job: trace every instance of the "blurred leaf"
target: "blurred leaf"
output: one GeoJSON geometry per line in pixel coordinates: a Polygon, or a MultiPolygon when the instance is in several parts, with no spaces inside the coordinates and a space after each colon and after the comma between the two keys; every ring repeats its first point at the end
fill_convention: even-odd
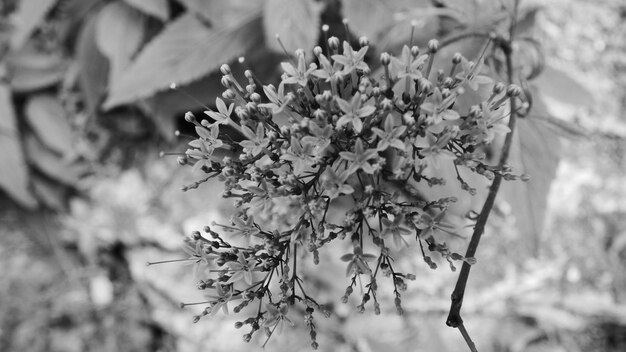
{"type": "Polygon", "coordinates": [[[535,108],[528,117],[518,119],[509,158],[509,162],[512,166],[515,174],[528,174],[530,178],[529,182],[516,181],[504,182],[503,187],[503,195],[512,208],[512,212],[516,217],[516,224],[521,238],[527,243],[531,244],[531,250],[536,253],[538,249],[538,242],[544,226],[545,214],[547,207],[547,197],[559,163],[561,150],[561,142],[558,135],[555,135],[549,124],[543,119],[535,117],[540,112],[535,108]]]}
{"type": "Polygon", "coordinates": [[[99,12],[96,27],[96,43],[101,52],[109,59],[110,66],[108,84],[113,85],[125,68],[129,65],[132,57],[140,47],[144,38],[144,24],[146,17],[139,11],[121,2],[113,2],[108,4],[99,12]]]}
{"type": "Polygon", "coordinates": [[[316,45],[320,27],[320,15],[324,5],[321,3],[311,0],[291,1],[293,0],[267,0],[264,7],[263,14],[263,20],[265,35],[268,47],[277,52],[282,52],[282,49],[276,40],[268,40],[278,34],[282,42],[286,49],[291,52],[299,48],[308,50],[316,45]]]}
{"type": "Polygon", "coordinates": [[[11,16],[10,21],[13,28],[10,41],[10,46],[12,50],[16,50],[22,47],[39,25],[41,25],[47,14],[57,2],[57,0],[20,0],[18,3],[19,5],[17,9],[11,16]]]}
{"type": "Polygon", "coordinates": [[[350,28],[360,35],[367,36],[372,41],[376,40],[381,32],[393,25],[394,21],[394,11],[389,1],[379,0],[343,0],[342,3],[343,16],[348,19],[350,28]],[[372,14],[376,14],[376,19],[374,22],[371,18],[372,14]]]}
{"type": "Polygon", "coordinates": [[[106,92],[109,67],[109,62],[96,46],[96,29],[98,18],[91,16],[83,26],[77,40],[75,49],[77,62],[79,67],[79,81],[82,92],[84,95],[88,111],[93,115],[97,112],[106,92]]]}
{"type": "Polygon", "coordinates": [[[77,182],[79,178],[80,170],[78,166],[72,165],[46,148],[42,143],[38,141],[36,137],[32,135],[27,135],[24,139],[24,145],[29,161],[39,170],[51,178],[69,186],[74,186],[77,182]]]}
{"type": "Polygon", "coordinates": [[[33,191],[39,200],[46,206],[55,210],[62,210],[65,208],[66,190],[63,186],[35,174],[36,175],[32,175],[32,181],[33,191]]]}
{"type": "Polygon", "coordinates": [[[164,31],[148,43],[128,69],[124,71],[123,76],[110,89],[110,95],[105,103],[107,109],[142,98],[147,97],[158,91],[168,88],[172,83],[185,84],[198,79],[217,69],[222,63],[227,62],[256,46],[263,42],[260,18],[256,12],[253,16],[248,17],[235,27],[224,27],[213,30],[208,28],[193,14],[187,14],[180,17],[163,30],[164,31]]]}
{"type": "Polygon", "coordinates": [[[49,54],[45,53],[40,53],[29,47],[27,47],[17,52],[11,52],[7,58],[7,68],[10,84],[14,92],[27,92],[42,89],[58,83],[63,79],[67,67],[67,63],[60,54],[54,53],[49,54]]]}
{"type": "Polygon", "coordinates": [[[169,5],[167,0],[125,0],[126,3],[145,13],[152,16],[164,21],[168,20],[170,15],[170,10],[169,5]]]}
{"type": "Polygon", "coordinates": [[[204,19],[208,20],[212,28],[229,27],[235,27],[239,25],[242,19],[261,11],[264,0],[231,0],[227,1],[213,0],[179,0],[189,11],[199,15],[204,19]]]}
{"type": "Polygon", "coordinates": [[[37,201],[31,194],[28,188],[28,183],[29,177],[28,170],[21,147],[19,134],[17,127],[16,118],[9,87],[5,84],[0,84],[0,151],[0,186],[6,193],[18,203],[24,207],[32,209],[37,207],[37,201]]]}
{"type": "Polygon", "coordinates": [[[556,100],[562,103],[577,107],[591,107],[595,104],[595,100],[590,90],[575,79],[567,72],[552,65],[548,64],[540,75],[533,81],[539,88],[543,95],[556,100]]]}
{"type": "Polygon", "coordinates": [[[30,125],[40,139],[48,147],[62,155],[68,155],[72,150],[72,141],[71,130],[68,121],[66,112],[58,99],[53,96],[46,94],[38,94],[30,97],[25,106],[25,114],[30,125]]]}

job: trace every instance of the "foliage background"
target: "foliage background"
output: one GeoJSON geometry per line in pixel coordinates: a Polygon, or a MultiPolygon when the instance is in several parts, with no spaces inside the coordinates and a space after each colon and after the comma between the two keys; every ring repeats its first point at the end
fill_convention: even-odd
{"type": "MultiPolygon", "coordinates": [[[[233,8],[206,9],[201,1],[3,1],[2,8],[0,110],[2,212],[0,216],[0,256],[4,269],[0,275],[0,350],[59,351],[232,351],[256,348],[241,341],[241,333],[233,328],[236,316],[191,324],[192,312],[178,310],[178,302],[200,300],[188,268],[175,265],[145,268],[145,261],[179,257],[181,236],[223,215],[229,204],[214,205],[215,188],[182,194],[178,187],[193,181],[193,175],[176,167],[174,160],[157,158],[159,149],[181,150],[172,136],[181,114],[199,104],[179,91],[166,90],[173,80],[196,98],[209,103],[221,91],[218,74],[210,74],[224,62],[246,53],[247,63],[271,81],[281,56],[260,34],[286,31],[285,13],[266,10],[286,4],[273,0],[253,6],[245,1],[235,1],[233,8]],[[214,57],[198,56],[188,34],[204,45],[222,48],[214,57]],[[216,23],[210,30],[204,22],[216,23]]],[[[623,184],[626,89],[625,6],[618,1],[558,0],[545,5],[532,28],[544,46],[548,63],[570,74],[578,84],[558,76],[543,76],[549,113],[593,132],[587,137],[574,136],[565,142],[546,210],[546,227],[535,248],[515,230],[514,210],[504,204],[498,208],[479,254],[464,309],[468,326],[482,350],[619,351],[626,345],[626,278],[623,273],[626,262],[626,188],[623,184]],[[592,101],[582,108],[566,102],[592,101]]],[[[432,272],[415,260],[415,273],[424,279],[414,283],[404,318],[392,312],[363,320],[350,306],[337,306],[337,314],[322,326],[321,348],[350,351],[404,350],[417,344],[421,350],[453,351],[464,344],[457,332],[444,326],[449,296],[456,276],[444,269],[432,272]]],[[[385,45],[392,49],[405,42],[411,17],[424,20],[420,41],[436,36],[435,16],[399,11],[385,45]]],[[[284,333],[266,347],[271,350],[292,350],[308,346],[305,330],[284,333]]],[[[329,263],[324,277],[318,278],[330,301],[337,302],[344,287],[328,284],[343,280],[342,269],[329,263]]],[[[381,30],[358,14],[357,1],[343,1],[355,13],[349,25],[375,39],[381,30]]],[[[297,44],[285,39],[287,48],[309,45],[317,40],[313,30],[298,32],[297,44]]],[[[298,9],[318,14],[318,3],[306,0],[298,9]]],[[[323,18],[342,34],[339,18],[323,18]]],[[[480,9],[488,8],[488,2],[476,1],[480,9]]],[[[319,28],[320,23],[312,20],[308,28],[319,28]]]]}

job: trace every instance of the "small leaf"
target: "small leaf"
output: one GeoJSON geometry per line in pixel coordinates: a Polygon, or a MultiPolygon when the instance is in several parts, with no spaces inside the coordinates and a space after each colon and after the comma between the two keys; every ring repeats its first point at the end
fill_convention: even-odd
{"type": "Polygon", "coordinates": [[[388,1],[380,0],[342,0],[342,8],[343,14],[349,21],[350,28],[360,35],[364,35],[370,38],[370,40],[376,40],[381,32],[387,29],[394,24],[393,10],[388,1]],[[372,14],[376,14],[376,21],[371,20],[372,14]]]}
{"type": "Polygon", "coordinates": [[[96,26],[96,43],[101,52],[109,59],[110,66],[109,75],[109,84],[112,85],[131,61],[132,56],[136,53],[142,43],[144,36],[144,24],[146,17],[139,11],[121,2],[110,2],[98,13],[98,20],[96,26]]]}
{"type": "Polygon", "coordinates": [[[516,129],[511,148],[509,160],[515,174],[526,174],[530,176],[530,180],[526,182],[518,181],[508,181],[503,184],[503,194],[506,200],[511,206],[512,212],[516,217],[516,224],[520,236],[525,242],[530,244],[530,251],[537,253],[539,239],[543,230],[547,205],[547,197],[559,163],[560,157],[561,144],[558,136],[554,134],[547,123],[543,120],[530,117],[518,119],[516,129]]]}
{"type": "Polygon", "coordinates": [[[207,28],[195,15],[188,14],[180,17],[172,23],[143,49],[128,69],[124,71],[122,77],[111,86],[110,95],[105,103],[107,109],[142,98],[147,97],[158,91],[168,88],[173,81],[179,84],[186,84],[202,77],[217,69],[222,63],[232,60],[262,42],[262,35],[260,19],[257,13],[241,22],[241,26],[233,27],[225,27],[214,30],[207,28]]]}
{"type": "Polygon", "coordinates": [[[109,64],[108,60],[104,56],[97,47],[96,40],[96,26],[98,21],[98,17],[90,17],[82,27],[77,40],[75,51],[79,69],[79,84],[86,101],[87,109],[92,115],[97,112],[106,92],[108,78],[109,64]]]}
{"type": "Polygon", "coordinates": [[[309,49],[316,45],[318,37],[320,24],[320,14],[322,10],[323,4],[312,0],[302,0],[298,1],[288,0],[269,0],[265,2],[263,14],[263,21],[266,41],[269,47],[277,52],[282,52],[282,49],[277,41],[273,39],[276,34],[280,35],[281,40],[288,51],[294,51],[299,48],[309,49]]]}
{"type": "Polygon", "coordinates": [[[27,92],[35,90],[39,90],[56,84],[62,80],[65,74],[67,66],[67,62],[58,54],[48,54],[40,53],[29,47],[16,52],[11,52],[7,58],[7,67],[9,82],[14,92],[27,92]]]}
{"type": "Polygon", "coordinates": [[[66,189],[56,183],[35,174],[32,178],[33,191],[39,200],[46,206],[55,210],[61,210],[65,209],[66,193],[66,189]]]}
{"type": "Polygon", "coordinates": [[[577,107],[591,107],[595,105],[595,100],[590,90],[573,77],[571,74],[552,65],[548,64],[540,75],[534,81],[543,94],[549,98],[554,99],[565,104],[577,107]]]}
{"type": "Polygon", "coordinates": [[[72,141],[71,130],[67,119],[65,110],[57,98],[47,94],[33,95],[27,102],[25,108],[25,113],[29,123],[39,138],[48,147],[62,155],[68,155],[72,150],[72,141]]]}
{"type": "Polygon", "coordinates": [[[170,10],[169,5],[167,0],[125,0],[126,3],[136,8],[144,13],[164,21],[168,20],[170,16],[170,10]]]}
{"type": "Polygon", "coordinates": [[[260,12],[265,0],[240,0],[218,1],[196,0],[179,0],[187,9],[188,11],[198,15],[210,22],[211,27],[216,28],[228,26],[235,27],[240,25],[241,19],[260,12]]]}
{"type": "Polygon", "coordinates": [[[10,16],[10,21],[13,28],[10,40],[10,46],[12,50],[16,50],[22,47],[32,34],[43,22],[47,14],[57,2],[57,0],[19,0],[17,10],[10,16]]]}
{"type": "Polygon", "coordinates": [[[5,84],[0,84],[0,181],[0,188],[18,203],[27,208],[32,209],[37,207],[37,202],[28,189],[29,174],[28,169],[21,146],[19,133],[17,129],[17,124],[9,87],[5,84]]]}
{"type": "Polygon", "coordinates": [[[70,165],[64,160],[50,151],[32,135],[27,135],[25,138],[25,148],[29,161],[33,163],[36,168],[53,179],[69,186],[73,186],[78,182],[80,170],[75,166],[70,165]]]}

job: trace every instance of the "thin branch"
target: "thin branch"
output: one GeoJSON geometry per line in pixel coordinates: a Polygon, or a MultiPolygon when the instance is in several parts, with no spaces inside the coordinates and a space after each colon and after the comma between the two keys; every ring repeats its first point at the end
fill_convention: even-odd
{"type": "MultiPolygon", "coordinates": [[[[472,352],[477,351],[464,326],[460,311],[462,306],[465,290],[471,267],[467,262],[464,262],[461,269],[455,288],[451,296],[451,305],[446,324],[455,328],[459,328],[469,347],[472,352]]],[[[494,205],[502,180],[502,174],[497,173],[489,189],[488,196],[478,217],[474,229],[465,257],[474,257],[489,216],[494,205]]],[[[507,78],[509,84],[513,84],[512,42],[516,28],[519,0],[515,0],[513,16],[509,30],[509,39],[498,38],[497,42],[504,53],[506,58],[507,78]]],[[[505,139],[498,165],[501,169],[506,162],[511,148],[517,115],[517,103],[515,95],[511,95],[509,100],[511,112],[508,126],[510,130],[505,139]]]]}

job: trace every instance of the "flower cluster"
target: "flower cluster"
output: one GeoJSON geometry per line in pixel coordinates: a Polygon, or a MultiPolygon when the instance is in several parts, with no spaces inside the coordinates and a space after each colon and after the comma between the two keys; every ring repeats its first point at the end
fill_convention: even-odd
{"type": "Polygon", "coordinates": [[[194,124],[198,135],[179,162],[207,174],[205,178],[185,188],[195,188],[204,181],[216,177],[225,184],[224,197],[234,199],[236,213],[229,224],[215,224],[193,234],[186,242],[186,249],[196,263],[200,289],[208,290],[206,308],[197,318],[231,308],[237,313],[252,303],[258,304],[250,317],[236,324],[237,328],[250,327],[243,340],[249,341],[255,332],[264,331],[269,338],[279,324],[290,323],[289,308],[295,304],[303,304],[305,323],[309,327],[313,348],[317,347],[314,313],[331,314],[328,310],[307,293],[307,285],[301,273],[301,261],[310,258],[317,265],[322,247],[338,241],[349,241],[350,252],[339,258],[345,262],[348,286],[342,299],[345,303],[361,281],[359,312],[371,305],[378,315],[377,281],[382,275],[393,283],[396,309],[402,314],[401,295],[415,275],[399,271],[394,262],[394,254],[412,239],[419,243],[424,261],[434,269],[436,264],[424,248],[446,258],[454,270],[453,261],[476,262],[448,250],[443,239],[457,230],[446,222],[446,211],[455,198],[427,199],[412,197],[408,188],[437,186],[450,182],[459,182],[468,193],[476,192],[460,176],[458,169],[465,168],[492,179],[497,172],[509,179],[517,178],[507,170],[488,165],[484,151],[498,133],[507,133],[507,97],[521,94],[518,87],[495,83],[482,74],[481,59],[473,62],[458,54],[453,57],[451,72],[431,72],[439,44],[433,39],[423,53],[417,46],[405,46],[398,57],[383,52],[374,74],[365,60],[369,42],[361,37],[358,50],[332,36],[325,51],[319,47],[313,48],[314,60],[308,60],[304,50],[296,51],[294,60],[282,64],[284,73],[278,87],[261,84],[250,70],[244,72],[248,82],[238,82],[228,65],[222,65],[224,92],[216,101],[217,111],[206,111],[206,118],[199,120],[189,112],[185,119],[194,124]],[[476,90],[479,85],[492,85],[492,95],[463,114],[455,109],[456,99],[469,89],[476,90]],[[457,177],[448,181],[435,171],[447,162],[457,168],[457,177]],[[239,236],[243,245],[236,245],[225,235],[239,236]]]}

